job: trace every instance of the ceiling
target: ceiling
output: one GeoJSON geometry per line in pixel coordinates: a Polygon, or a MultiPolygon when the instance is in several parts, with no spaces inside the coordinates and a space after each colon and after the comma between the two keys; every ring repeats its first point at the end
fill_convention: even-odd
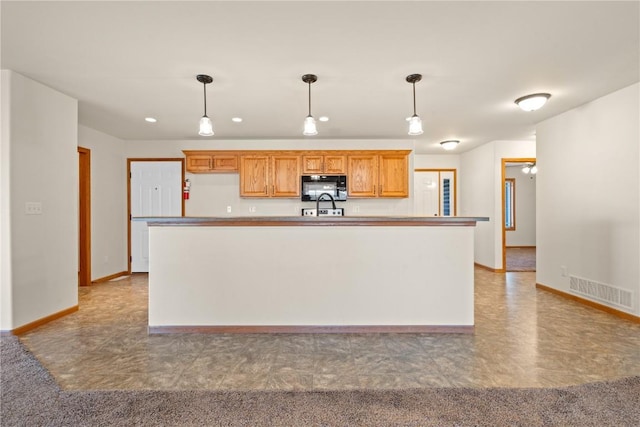
{"type": "Polygon", "coordinates": [[[208,73],[215,81],[207,86],[208,114],[214,121],[215,139],[369,139],[414,140],[417,153],[443,153],[438,142],[449,139],[460,139],[459,153],[493,140],[533,140],[536,123],[640,80],[639,2],[512,2],[348,1],[222,2],[218,1],[64,2],[1,1],[1,68],[14,70],[79,100],[79,123],[126,140],[206,139],[197,135],[197,124],[203,113],[203,89],[195,75],[208,73]],[[317,74],[319,80],[311,86],[313,116],[328,116],[330,121],[318,124],[318,136],[302,137],[302,124],[307,112],[307,86],[300,78],[305,73],[317,74]],[[415,72],[424,76],[416,86],[417,113],[423,118],[424,135],[408,137],[406,117],[412,115],[412,86],[404,78],[415,72]],[[512,102],[521,95],[544,91],[553,94],[546,106],[535,112],[523,112],[512,102]],[[143,121],[146,116],[158,118],[154,125],[143,121]],[[230,121],[235,116],[244,118],[242,124],[230,121]]]}

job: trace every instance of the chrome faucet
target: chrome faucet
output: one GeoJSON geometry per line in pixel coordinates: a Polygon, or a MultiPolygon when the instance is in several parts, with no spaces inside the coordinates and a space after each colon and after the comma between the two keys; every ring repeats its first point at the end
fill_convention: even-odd
{"type": "Polygon", "coordinates": [[[332,204],[332,208],[336,210],[336,206],[334,198],[331,194],[324,192],[326,193],[322,193],[317,197],[316,204],[316,216],[319,216],[319,204],[323,196],[328,196],[330,199],[332,204]]]}

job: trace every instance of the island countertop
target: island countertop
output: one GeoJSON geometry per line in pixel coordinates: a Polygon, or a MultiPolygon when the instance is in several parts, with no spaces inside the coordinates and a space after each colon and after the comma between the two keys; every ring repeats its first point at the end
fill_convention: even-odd
{"type": "Polygon", "coordinates": [[[151,226],[277,226],[475,226],[478,221],[488,221],[489,217],[433,217],[411,216],[356,216],[332,217],[274,216],[248,216],[244,217],[136,217],[132,220],[145,221],[151,226]]]}

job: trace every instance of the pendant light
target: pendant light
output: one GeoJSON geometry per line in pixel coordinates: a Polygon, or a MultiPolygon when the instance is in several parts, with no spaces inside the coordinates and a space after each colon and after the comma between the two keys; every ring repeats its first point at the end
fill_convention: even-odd
{"type": "Polygon", "coordinates": [[[304,126],[303,135],[314,136],[312,135],[317,135],[316,123],[314,119],[311,114],[311,84],[317,81],[317,76],[313,74],[306,74],[302,76],[302,81],[308,84],[308,115],[304,121],[304,126]]]}
{"type": "Polygon", "coordinates": [[[413,115],[409,120],[409,128],[408,135],[420,135],[423,133],[422,124],[420,117],[416,113],[416,106],[415,87],[415,83],[421,81],[422,75],[420,74],[411,74],[406,77],[406,81],[413,85],[413,115]]]}
{"type": "Polygon", "coordinates": [[[533,111],[537,110],[543,106],[551,96],[549,93],[537,93],[535,94],[527,95],[519,98],[514,101],[523,111],[533,111]]]}
{"type": "Polygon", "coordinates": [[[197,80],[203,84],[204,90],[204,116],[200,119],[199,128],[199,135],[204,136],[210,136],[214,135],[212,123],[211,119],[207,116],[206,103],[206,85],[213,82],[212,77],[208,75],[197,75],[197,80]]]}

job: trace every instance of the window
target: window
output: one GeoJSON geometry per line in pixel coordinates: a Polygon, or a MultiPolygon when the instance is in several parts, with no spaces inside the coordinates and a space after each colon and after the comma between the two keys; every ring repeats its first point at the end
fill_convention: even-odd
{"type": "Polygon", "coordinates": [[[451,216],[451,198],[450,183],[450,179],[444,178],[442,181],[442,207],[443,211],[442,216],[451,216]]]}
{"type": "Polygon", "coordinates": [[[504,209],[505,213],[505,230],[515,230],[515,178],[506,178],[505,181],[505,198],[504,196],[505,205],[504,209]]]}

